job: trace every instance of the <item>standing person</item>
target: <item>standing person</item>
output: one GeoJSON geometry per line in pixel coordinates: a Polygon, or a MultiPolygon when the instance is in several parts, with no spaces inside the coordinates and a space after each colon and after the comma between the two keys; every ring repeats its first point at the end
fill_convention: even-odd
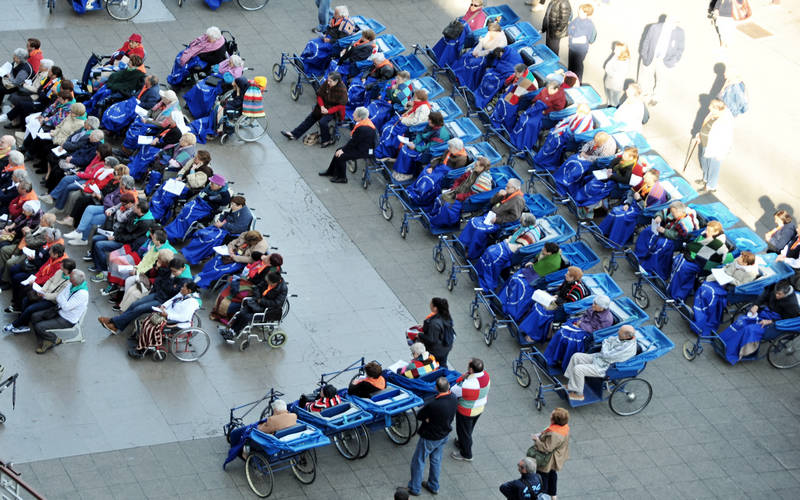
{"type": "Polygon", "coordinates": [[[341,75],[337,72],[331,72],[318,90],[316,103],[310,114],[292,131],[281,130],[281,134],[291,140],[300,139],[315,123],[319,122],[321,147],[326,147],[334,143],[330,136],[330,121],[336,122],[344,119],[345,107],[348,97],[347,88],[342,81],[341,75]]]}
{"type": "Polygon", "coordinates": [[[431,313],[427,316],[423,323],[422,332],[419,337],[418,340],[424,344],[428,352],[433,355],[442,367],[446,367],[449,353],[453,346],[455,335],[453,327],[453,322],[449,312],[449,306],[448,301],[444,298],[435,297],[431,299],[430,308],[431,313]]]}
{"type": "Polygon", "coordinates": [[[458,398],[458,405],[456,417],[456,425],[457,439],[455,443],[457,450],[451,453],[452,459],[472,462],[472,434],[475,426],[487,403],[490,386],[490,375],[485,371],[483,361],[477,358],[472,358],[468,365],[467,372],[458,378],[451,390],[458,398]]]}
{"type": "Polygon", "coordinates": [[[630,52],[628,46],[622,42],[615,42],[613,55],[604,66],[605,74],[604,84],[608,105],[614,107],[619,106],[623,95],[625,82],[630,70],[630,52]]]}
{"type": "Polygon", "coordinates": [[[418,412],[417,419],[421,423],[418,431],[419,439],[411,461],[411,477],[407,488],[409,495],[418,496],[422,487],[435,496],[439,492],[439,478],[443,450],[452,429],[452,423],[455,417],[458,405],[458,398],[451,392],[449,383],[445,377],[439,377],[436,381],[437,395],[418,412]],[[430,457],[429,475],[427,482],[422,480],[425,462],[430,457]]]}
{"type": "Polygon", "coordinates": [[[734,0],[711,0],[708,9],[709,15],[713,20],[719,39],[720,47],[727,48],[734,31],[734,20],[733,16],[734,0]]]}
{"type": "MultiPolygon", "coordinates": [[[[569,457],[569,412],[563,408],[555,408],[551,414],[549,426],[543,431],[532,436],[534,443],[531,448],[547,457],[547,462],[543,465],[537,465],[537,471],[541,478],[541,493],[549,495],[552,500],[557,500],[557,471],[561,470],[564,464],[569,457]]],[[[529,456],[533,450],[529,449],[529,456]]]]}
{"type": "Polygon", "coordinates": [[[709,105],[709,112],[704,120],[700,131],[697,136],[701,144],[700,161],[703,173],[702,188],[714,193],[717,189],[721,162],[729,152],[733,143],[733,118],[723,102],[714,98],[709,105]]]}
{"type": "Polygon", "coordinates": [[[521,475],[520,479],[518,479],[504,483],[499,488],[501,493],[509,500],[536,500],[541,492],[541,478],[536,472],[537,465],[535,460],[529,457],[525,457],[518,462],[518,470],[521,475]]]}
{"type": "Polygon", "coordinates": [[[569,0],[551,0],[546,9],[544,15],[541,32],[546,34],[546,44],[557,56],[559,55],[561,38],[567,35],[568,26],[572,16],[572,9],[569,0]]]}
{"type": "Polygon", "coordinates": [[[594,23],[589,19],[592,15],[594,11],[594,7],[589,3],[580,5],[578,9],[578,17],[571,21],[568,26],[568,69],[577,75],[578,80],[583,80],[584,62],[589,50],[589,45],[595,42],[597,34],[594,23]]]}
{"type": "Polygon", "coordinates": [[[643,84],[645,92],[650,98],[650,104],[654,106],[657,102],[656,89],[667,70],[673,68],[681,59],[685,46],[685,33],[675,20],[666,15],[662,15],[663,20],[650,26],[645,34],[643,41],[639,49],[641,66],[639,81],[648,83],[643,84]]]}
{"type": "Polygon", "coordinates": [[[317,33],[323,33],[328,25],[333,14],[333,13],[330,7],[331,0],[315,0],[315,3],[318,9],[318,25],[311,30],[312,32],[317,33]]]}

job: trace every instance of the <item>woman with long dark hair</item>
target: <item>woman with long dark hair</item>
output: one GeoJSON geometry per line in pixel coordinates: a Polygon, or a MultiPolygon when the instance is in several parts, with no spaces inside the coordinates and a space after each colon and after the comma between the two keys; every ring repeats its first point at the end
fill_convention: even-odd
{"type": "Polygon", "coordinates": [[[430,309],[431,313],[428,315],[423,323],[423,332],[418,338],[425,346],[428,352],[434,356],[441,366],[446,366],[448,355],[453,346],[455,336],[455,332],[453,328],[453,322],[449,312],[449,305],[447,299],[438,297],[431,298],[430,309]]]}

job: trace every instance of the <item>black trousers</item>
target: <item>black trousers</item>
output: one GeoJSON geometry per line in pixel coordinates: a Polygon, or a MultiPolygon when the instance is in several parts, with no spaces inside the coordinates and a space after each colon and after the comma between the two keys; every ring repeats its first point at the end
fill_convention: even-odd
{"type": "Polygon", "coordinates": [[[577,50],[569,50],[568,57],[568,70],[574,72],[577,76],[580,81],[584,80],[583,79],[584,65],[584,61],[589,51],[577,50]]]}
{"type": "Polygon", "coordinates": [[[552,497],[557,495],[557,470],[552,469],[546,473],[542,472],[538,472],[541,478],[541,493],[544,493],[552,497]]]}
{"type": "Polygon", "coordinates": [[[560,48],[560,42],[562,37],[555,36],[548,31],[546,34],[546,42],[547,47],[551,49],[558,57],[560,48]]]}
{"type": "Polygon", "coordinates": [[[58,308],[54,306],[53,308],[34,313],[31,318],[31,326],[39,342],[46,341],[56,342],[58,336],[48,330],[68,328],[74,324],[61,317],[58,313],[58,308]]]}
{"type": "Polygon", "coordinates": [[[345,154],[338,156],[340,157],[333,156],[329,165],[327,169],[327,174],[335,178],[346,178],[346,165],[347,161],[352,160],[356,161],[360,157],[356,157],[345,154]]]}
{"type": "Polygon", "coordinates": [[[471,449],[473,444],[472,435],[474,427],[480,416],[467,417],[457,412],[456,417],[456,429],[458,441],[458,446],[461,456],[468,458],[472,458],[472,453],[471,449]]]}
{"type": "Polygon", "coordinates": [[[320,115],[318,118],[313,112],[307,115],[303,122],[300,123],[291,133],[296,139],[300,139],[318,120],[320,131],[320,139],[323,143],[328,141],[331,139],[329,125],[331,120],[335,120],[336,116],[335,114],[320,115]]]}

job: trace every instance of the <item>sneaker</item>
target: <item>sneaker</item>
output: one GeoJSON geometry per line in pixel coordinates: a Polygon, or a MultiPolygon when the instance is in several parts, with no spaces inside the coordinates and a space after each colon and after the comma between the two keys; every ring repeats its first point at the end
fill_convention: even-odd
{"type": "MultiPolygon", "coordinates": [[[[83,261],[89,262],[93,261],[93,258],[89,252],[86,256],[85,254],[82,258],[83,261]]],[[[92,267],[91,265],[90,268],[92,267]]],[[[90,270],[91,272],[91,269],[90,270]]]]}
{"type": "MultiPolygon", "coordinates": [[[[98,272],[97,273],[97,274],[91,278],[91,281],[97,283],[102,282],[106,280],[106,272],[102,271],[98,272]]],[[[96,272],[90,269],[90,272],[96,272]]]]}
{"type": "Polygon", "coordinates": [[[4,332],[11,332],[15,327],[12,325],[14,324],[7,324],[3,329],[4,332]]]}
{"type": "Polygon", "coordinates": [[[109,284],[106,288],[101,291],[102,296],[108,296],[114,293],[116,293],[119,289],[118,285],[114,284],[109,284]]]}
{"type": "Polygon", "coordinates": [[[294,135],[292,133],[288,131],[282,130],[281,133],[283,135],[288,139],[290,140],[294,140],[296,139],[294,135]]]}
{"type": "Polygon", "coordinates": [[[4,312],[11,314],[18,313],[22,312],[16,308],[12,305],[10,305],[4,309],[4,312]]]}
{"type": "Polygon", "coordinates": [[[433,490],[430,486],[427,481],[422,481],[421,486],[433,495],[438,495],[438,490],[433,490]]]}
{"type": "Polygon", "coordinates": [[[2,113],[4,114],[0,115],[0,122],[3,122],[8,121],[8,117],[6,113],[2,113]]]}
{"type": "Polygon", "coordinates": [[[16,335],[17,334],[22,334],[30,332],[30,328],[26,326],[21,326],[23,327],[16,327],[11,330],[11,333],[16,335]]]}
{"type": "Polygon", "coordinates": [[[54,202],[54,199],[49,195],[44,195],[39,197],[40,201],[45,202],[43,203],[51,204],[51,206],[54,202]]]}
{"type": "Polygon", "coordinates": [[[460,461],[472,462],[474,460],[471,458],[467,458],[462,456],[459,451],[454,451],[449,455],[454,459],[460,461]]]}
{"type": "Polygon", "coordinates": [[[53,342],[46,340],[42,342],[42,344],[34,351],[38,354],[43,354],[45,353],[55,345],[53,342]]]}
{"type": "Polygon", "coordinates": [[[121,307],[120,305],[115,303],[112,307],[112,310],[116,312],[121,312],[121,307]]]}
{"type": "Polygon", "coordinates": [[[63,235],[63,238],[68,239],[72,239],[83,238],[82,233],[76,230],[75,230],[63,235]]]}
{"type": "MultiPolygon", "coordinates": [[[[87,240],[79,239],[72,239],[74,240],[69,240],[68,239],[67,244],[74,246],[85,246],[89,245],[87,240]]],[[[91,257],[87,260],[92,260],[91,257]]]]}

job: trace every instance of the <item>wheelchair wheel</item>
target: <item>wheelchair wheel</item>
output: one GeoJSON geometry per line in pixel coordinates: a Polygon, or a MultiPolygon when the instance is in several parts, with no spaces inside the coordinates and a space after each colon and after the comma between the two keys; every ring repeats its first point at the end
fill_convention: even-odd
{"type": "Polygon", "coordinates": [[[391,416],[391,425],[384,429],[389,439],[394,443],[398,445],[404,445],[409,442],[413,434],[413,427],[407,411],[391,416]]]}
{"type": "Polygon", "coordinates": [[[316,459],[312,448],[311,450],[307,450],[292,459],[292,471],[300,483],[304,484],[309,484],[313,483],[316,477],[316,459]]]}
{"type": "Polygon", "coordinates": [[[258,10],[262,8],[267,4],[269,0],[237,0],[237,2],[242,9],[248,11],[253,11],[258,10]]]}
{"type": "Polygon", "coordinates": [[[4,414],[0,413],[0,424],[4,424],[6,420],[6,418],[4,414]]]}
{"type": "Polygon", "coordinates": [[[658,314],[655,319],[654,321],[655,325],[659,328],[662,328],[668,323],[669,319],[667,315],[665,314],[658,314]]]}
{"type": "Polygon", "coordinates": [[[283,304],[282,308],[281,321],[282,321],[287,317],[290,310],[290,303],[288,299],[286,299],[283,304]]]}
{"type": "Polygon", "coordinates": [[[347,460],[353,460],[360,457],[360,439],[358,431],[358,428],[352,428],[333,435],[333,442],[338,452],[347,460]]]}
{"type": "Polygon", "coordinates": [[[156,350],[152,352],[151,358],[153,362],[160,362],[166,359],[167,353],[165,350],[157,349],[156,350]]]}
{"type": "Polygon", "coordinates": [[[251,117],[243,115],[236,121],[235,128],[236,137],[245,142],[254,142],[263,137],[267,132],[267,128],[268,124],[266,115],[258,117],[251,117]]]}
{"type": "Polygon", "coordinates": [[[435,269],[440,273],[444,272],[446,268],[446,263],[445,258],[442,251],[438,247],[434,252],[433,260],[434,260],[435,269]]]}
{"type": "Polygon", "coordinates": [[[229,137],[229,135],[224,133],[220,136],[219,143],[220,141],[220,145],[225,145],[229,137]]]}
{"type": "Polygon", "coordinates": [[[170,343],[170,349],[172,354],[181,361],[188,362],[195,361],[204,355],[210,346],[210,337],[204,330],[197,328],[191,327],[182,330],[174,334],[170,343]]]}
{"type": "Polygon", "coordinates": [[[366,426],[362,424],[358,427],[356,429],[359,439],[359,458],[365,458],[369,452],[370,446],[370,434],[366,426]]]}
{"type": "Polygon", "coordinates": [[[526,368],[524,367],[522,362],[516,361],[513,366],[513,372],[518,383],[521,387],[526,388],[530,386],[531,380],[530,374],[526,368]]]}
{"type": "Polygon", "coordinates": [[[682,347],[682,353],[685,358],[689,361],[693,361],[700,353],[701,349],[696,342],[690,340],[685,342],[682,347]]]}
{"type": "Polygon", "coordinates": [[[456,281],[454,276],[450,276],[448,279],[447,284],[447,289],[452,292],[456,284],[456,281]]]}
{"type": "Polygon", "coordinates": [[[275,328],[270,334],[267,339],[267,343],[271,348],[276,349],[280,347],[285,344],[287,337],[286,332],[279,328],[275,328]]]}
{"type": "Polygon", "coordinates": [[[105,5],[105,9],[107,12],[113,19],[121,21],[126,21],[131,19],[139,13],[142,7],[143,0],[129,0],[125,1],[121,0],[106,0],[105,5]]]}
{"type": "Polygon", "coordinates": [[[632,297],[637,305],[643,309],[649,308],[650,302],[648,294],[644,291],[643,286],[639,285],[637,287],[637,283],[634,283],[632,287],[632,297]]]}
{"type": "Polygon", "coordinates": [[[800,335],[796,331],[782,335],[771,342],[767,353],[767,357],[770,364],[776,368],[781,369],[785,369],[794,367],[800,364],[800,335]]]}
{"type": "Polygon", "coordinates": [[[405,223],[401,224],[401,228],[400,233],[401,237],[405,239],[408,233],[408,224],[404,222],[405,223]]]}
{"type": "Polygon", "coordinates": [[[286,74],[286,68],[279,63],[275,63],[272,68],[272,73],[273,79],[277,82],[281,82],[286,74]]]}
{"type": "Polygon", "coordinates": [[[476,330],[480,331],[482,324],[482,316],[481,316],[479,307],[477,304],[471,306],[471,317],[473,321],[473,325],[476,330]]]}
{"type": "Polygon", "coordinates": [[[352,173],[356,173],[358,167],[357,160],[349,160],[346,162],[347,168],[347,170],[352,173]]]}
{"type": "Polygon", "coordinates": [[[250,344],[249,339],[245,339],[245,340],[241,342],[239,346],[239,350],[243,352],[248,349],[250,344]]]}
{"type": "Polygon", "coordinates": [[[652,388],[648,381],[638,378],[631,378],[623,381],[615,387],[609,399],[609,405],[611,410],[616,414],[620,416],[629,416],[634,415],[642,411],[649,403],[652,397],[652,388]]]}
{"type": "Polygon", "coordinates": [[[291,95],[292,100],[297,101],[302,94],[302,84],[298,82],[292,88],[290,92],[290,97],[291,95]]]}
{"type": "Polygon", "coordinates": [[[605,257],[602,262],[602,268],[609,276],[613,276],[614,272],[618,269],[618,264],[615,262],[612,263],[611,257],[605,257]]]}
{"type": "Polygon", "coordinates": [[[379,204],[381,211],[382,215],[386,221],[391,221],[393,214],[393,209],[387,197],[382,196],[379,200],[379,204]]]}
{"type": "Polygon", "coordinates": [[[254,452],[246,458],[245,466],[246,478],[251,489],[258,497],[265,498],[269,496],[272,492],[274,481],[273,473],[267,457],[262,452],[254,452]]]}
{"type": "Polygon", "coordinates": [[[483,333],[483,335],[485,344],[489,347],[491,346],[495,338],[495,334],[492,327],[488,325],[484,328],[483,333]]]}

